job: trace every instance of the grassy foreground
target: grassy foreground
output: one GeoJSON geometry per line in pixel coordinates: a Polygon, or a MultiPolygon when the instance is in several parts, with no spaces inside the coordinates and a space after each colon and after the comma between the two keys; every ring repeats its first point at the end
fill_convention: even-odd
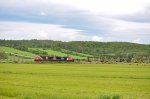
{"type": "Polygon", "coordinates": [[[0,64],[0,99],[150,99],[150,65],[142,66],[143,65],[139,65],[115,64],[0,64]]]}

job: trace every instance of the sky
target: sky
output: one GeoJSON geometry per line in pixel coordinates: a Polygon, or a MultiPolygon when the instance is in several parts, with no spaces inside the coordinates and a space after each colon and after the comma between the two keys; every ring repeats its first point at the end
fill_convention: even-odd
{"type": "Polygon", "coordinates": [[[68,41],[88,41],[109,42],[128,42],[144,44],[150,44],[150,0],[0,0],[0,39],[18,40],[29,39],[51,40],[68,41]]]}

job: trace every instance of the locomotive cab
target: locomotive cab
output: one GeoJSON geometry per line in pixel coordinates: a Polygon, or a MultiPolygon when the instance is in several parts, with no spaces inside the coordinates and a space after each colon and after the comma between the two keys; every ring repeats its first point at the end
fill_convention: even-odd
{"type": "Polygon", "coordinates": [[[34,61],[42,61],[43,60],[40,56],[36,56],[34,59],[34,61]]]}

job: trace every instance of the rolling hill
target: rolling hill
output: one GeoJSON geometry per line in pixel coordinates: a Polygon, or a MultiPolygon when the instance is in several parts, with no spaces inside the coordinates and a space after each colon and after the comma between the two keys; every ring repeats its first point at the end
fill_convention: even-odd
{"type": "MultiPolygon", "coordinates": [[[[41,51],[39,52],[44,51],[48,53],[45,55],[53,56],[66,56],[69,54],[61,52],[52,50],[50,49],[35,48],[30,48],[29,47],[28,52],[19,50],[14,48],[2,46],[0,46],[0,52],[4,52],[8,54],[11,54],[9,53],[14,54],[19,56],[30,57],[34,57],[41,54],[36,53],[38,54],[32,52],[39,51],[41,51]]],[[[76,59],[82,59],[86,58],[86,54],[85,53],[83,58],[83,56],[73,55],[70,54],[70,56],[76,59]]],[[[82,55],[81,52],[80,54],[82,55]]]]}
{"type": "Polygon", "coordinates": [[[18,55],[28,57],[34,57],[38,55],[28,52],[19,50],[14,48],[8,47],[0,46],[0,52],[4,52],[9,54],[9,53],[18,55]]]}
{"type": "Polygon", "coordinates": [[[77,55],[72,54],[75,53],[75,52],[71,52],[70,54],[63,52],[59,51],[55,51],[51,49],[35,48],[29,48],[28,50],[31,52],[46,52],[47,54],[45,55],[54,56],[67,56],[68,55],[76,59],[80,59],[87,58],[85,57],[89,55],[84,54],[84,56],[81,56],[82,54],[81,55],[77,53],[76,51],[77,55]]]}
{"type": "MultiPolygon", "coordinates": [[[[125,42],[100,42],[84,41],[80,41],[64,42],[60,41],[44,40],[0,40],[0,46],[5,46],[15,48],[24,51],[28,51],[28,48],[40,48],[44,49],[49,50],[49,49],[54,51],[61,52],[60,54],[64,53],[68,54],[71,53],[73,55],[79,56],[83,56],[85,55],[82,54],[86,54],[85,56],[92,55],[94,56],[105,55],[114,55],[131,54],[135,54],[133,55],[139,54],[146,55],[150,55],[150,45],[140,44],[125,42]]],[[[50,51],[46,51],[49,53],[50,53],[50,51]]],[[[56,52],[51,52],[54,53],[56,52]]]]}

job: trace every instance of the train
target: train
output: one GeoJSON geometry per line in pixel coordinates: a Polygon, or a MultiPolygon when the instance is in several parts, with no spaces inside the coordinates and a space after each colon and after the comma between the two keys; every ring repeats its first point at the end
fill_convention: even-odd
{"type": "Polygon", "coordinates": [[[55,56],[36,56],[34,59],[34,61],[38,62],[42,62],[46,61],[44,62],[48,61],[46,62],[52,62],[50,61],[55,62],[74,62],[74,58],[67,56],[68,57],[55,56]]]}

